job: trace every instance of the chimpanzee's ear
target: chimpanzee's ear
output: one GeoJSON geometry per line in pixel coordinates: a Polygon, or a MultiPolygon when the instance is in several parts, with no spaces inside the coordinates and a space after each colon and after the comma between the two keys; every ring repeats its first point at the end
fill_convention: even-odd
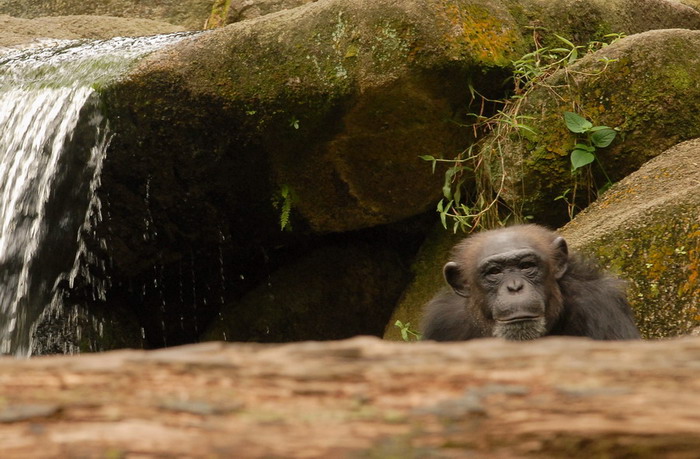
{"type": "Polygon", "coordinates": [[[468,287],[466,282],[464,279],[461,271],[458,264],[454,262],[449,262],[444,265],[443,272],[444,277],[447,282],[452,288],[457,295],[464,297],[468,297],[468,287]]]}
{"type": "Polygon", "coordinates": [[[568,245],[563,237],[559,236],[553,242],[553,254],[552,267],[556,279],[561,279],[567,271],[568,265],[568,245]]]}

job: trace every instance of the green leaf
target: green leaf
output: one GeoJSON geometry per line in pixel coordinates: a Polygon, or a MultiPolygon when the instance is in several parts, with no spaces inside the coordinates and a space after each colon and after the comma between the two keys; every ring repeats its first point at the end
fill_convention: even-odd
{"type": "Polygon", "coordinates": [[[517,128],[531,133],[537,135],[537,131],[533,128],[527,125],[523,124],[520,124],[516,125],[516,129],[517,128]]]}
{"type": "Polygon", "coordinates": [[[592,123],[579,115],[571,112],[564,112],[564,118],[567,128],[571,131],[575,133],[585,133],[593,127],[592,123]]]}
{"type": "Polygon", "coordinates": [[[444,200],[441,200],[438,204],[438,211],[440,215],[441,222],[444,228],[447,229],[447,212],[450,210],[451,206],[451,200],[445,207],[444,200]]]}
{"type": "Polygon", "coordinates": [[[556,38],[563,42],[564,43],[568,46],[572,48],[576,47],[575,46],[572,42],[565,38],[557,34],[554,34],[556,38]]]}
{"type": "Polygon", "coordinates": [[[452,199],[452,179],[457,171],[454,167],[446,170],[444,183],[442,189],[444,197],[448,199],[452,199]]]}
{"type": "Polygon", "coordinates": [[[571,52],[568,63],[570,65],[578,59],[578,51],[575,47],[571,52]]]}
{"type": "Polygon", "coordinates": [[[592,142],[596,147],[603,148],[609,146],[615,138],[617,133],[611,129],[603,129],[592,133],[590,137],[592,142]]]}
{"type": "Polygon", "coordinates": [[[570,188],[568,188],[564,191],[563,191],[561,195],[557,196],[554,200],[562,200],[562,199],[566,200],[568,195],[570,191],[570,188]]]}
{"type": "Polygon", "coordinates": [[[443,186],[443,193],[444,197],[448,199],[452,199],[452,192],[451,185],[448,183],[443,186]]]}
{"type": "Polygon", "coordinates": [[[595,147],[584,144],[579,143],[574,146],[574,149],[587,151],[591,153],[594,153],[595,151],[595,147]]]}
{"type": "Polygon", "coordinates": [[[595,156],[591,153],[587,151],[576,149],[571,153],[571,157],[572,169],[576,170],[591,163],[595,160],[595,156]]]}
{"type": "Polygon", "coordinates": [[[280,214],[280,230],[291,230],[290,217],[294,198],[292,192],[291,188],[287,185],[283,185],[280,189],[279,194],[279,207],[281,207],[280,214]]]}
{"type": "Polygon", "coordinates": [[[607,129],[611,129],[610,127],[606,126],[595,126],[590,129],[589,128],[589,132],[594,132],[607,129]]]}

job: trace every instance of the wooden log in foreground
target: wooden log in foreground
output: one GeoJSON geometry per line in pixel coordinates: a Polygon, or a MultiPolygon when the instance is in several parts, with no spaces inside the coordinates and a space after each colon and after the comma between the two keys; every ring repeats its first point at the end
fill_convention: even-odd
{"type": "Polygon", "coordinates": [[[447,457],[697,457],[700,453],[700,337],[652,342],[596,342],[584,339],[550,338],[524,343],[484,340],[461,343],[399,343],[364,337],[339,342],[309,342],[279,345],[209,343],[154,351],[121,351],[90,355],[45,357],[28,360],[0,359],[0,457],[288,457],[321,458],[365,457],[378,458],[447,457]]]}

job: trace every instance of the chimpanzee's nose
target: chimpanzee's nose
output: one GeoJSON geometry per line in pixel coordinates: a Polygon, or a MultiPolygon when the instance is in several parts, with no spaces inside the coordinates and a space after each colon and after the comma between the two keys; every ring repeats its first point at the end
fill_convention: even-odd
{"type": "Polygon", "coordinates": [[[507,282],[506,286],[508,291],[512,293],[516,293],[522,290],[524,285],[522,280],[520,279],[513,278],[506,281],[507,282]]]}

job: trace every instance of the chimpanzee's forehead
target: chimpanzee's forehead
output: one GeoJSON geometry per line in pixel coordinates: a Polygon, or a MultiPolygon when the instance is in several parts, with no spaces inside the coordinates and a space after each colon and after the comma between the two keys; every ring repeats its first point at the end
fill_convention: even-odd
{"type": "Polygon", "coordinates": [[[498,254],[529,249],[537,251],[541,250],[535,240],[528,234],[523,234],[523,232],[501,230],[485,234],[481,242],[481,249],[478,258],[483,259],[498,254]]]}

